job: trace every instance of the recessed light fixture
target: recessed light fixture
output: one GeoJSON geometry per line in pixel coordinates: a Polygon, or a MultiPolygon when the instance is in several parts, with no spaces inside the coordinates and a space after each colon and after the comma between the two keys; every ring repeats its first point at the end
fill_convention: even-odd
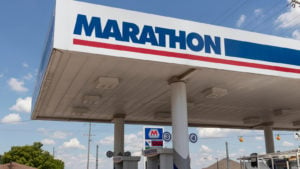
{"type": "Polygon", "coordinates": [[[293,126],[298,127],[300,126],[300,121],[294,121],[293,124],[293,126]]]}
{"type": "Polygon", "coordinates": [[[119,80],[118,78],[108,77],[99,77],[97,83],[96,88],[98,89],[102,89],[106,90],[111,89],[115,89],[119,84],[119,80]]]}
{"type": "Polygon", "coordinates": [[[80,116],[89,112],[89,109],[85,107],[73,107],[71,111],[71,114],[74,115],[80,116]]]}
{"type": "Polygon", "coordinates": [[[208,88],[204,90],[202,91],[204,92],[202,92],[206,98],[216,99],[219,98],[226,96],[228,93],[227,89],[220,88],[214,87],[210,87],[212,88],[208,88]]]}
{"type": "Polygon", "coordinates": [[[277,109],[273,110],[273,112],[274,116],[284,116],[289,114],[291,110],[292,109],[277,109]]]}

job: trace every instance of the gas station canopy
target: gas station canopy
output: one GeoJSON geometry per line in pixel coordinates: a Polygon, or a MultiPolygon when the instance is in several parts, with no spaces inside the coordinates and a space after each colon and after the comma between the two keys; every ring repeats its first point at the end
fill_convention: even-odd
{"type": "Polygon", "coordinates": [[[171,125],[170,90],[169,81],[176,76],[187,82],[188,122],[190,126],[241,128],[257,128],[272,124],[274,129],[300,130],[300,41],[222,27],[120,9],[68,0],[58,0],[56,4],[55,19],[49,38],[42,61],[33,103],[32,119],[76,121],[111,122],[114,116],[121,114],[125,115],[125,122],[132,124],[148,124],[171,125]]]}

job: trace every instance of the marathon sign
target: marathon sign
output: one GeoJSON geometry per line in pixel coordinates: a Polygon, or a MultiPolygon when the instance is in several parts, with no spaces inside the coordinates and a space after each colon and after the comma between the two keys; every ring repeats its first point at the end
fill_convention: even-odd
{"type": "Polygon", "coordinates": [[[148,140],[162,140],[163,130],[163,128],[146,128],[148,127],[144,128],[145,132],[145,139],[148,140]]]}
{"type": "MultiPolygon", "coordinates": [[[[189,49],[196,52],[203,51],[206,53],[214,53],[220,55],[221,53],[221,46],[220,37],[212,37],[209,35],[202,35],[198,33],[194,32],[187,32],[182,30],[178,30],[168,28],[158,27],[148,25],[144,25],[140,27],[137,24],[129,22],[123,22],[119,25],[117,20],[112,19],[108,19],[104,24],[101,18],[93,16],[88,19],[86,15],[78,14],[77,17],[74,29],[74,34],[77,35],[92,36],[93,31],[95,38],[109,39],[110,38],[114,39],[118,41],[130,42],[138,44],[149,44],[152,46],[157,46],[165,48],[177,48],[176,43],[179,49],[184,50],[189,49]]],[[[79,40],[75,40],[74,43],[80,44],[83,42],[79,40]]]]}
{"type": "Polygon", "coordinates": [[[148,149],[152,147],[163,147],[163,128],[149,127],[144,127],[144,135],[145,149],[148,149]]]}
{"type": "Polygon", "coordinates": [[[67,0],[57,0],[56,7],[54,34],[54,42],[53,47],[58,49],[103,55],[111,57],[118,57],[176,64],[186,65],[194,67],[202,67],[242,72],[294,78],[300,78],[300,41],[267,35],[195,22],[173,18],[120,9],[82,2],[67,0]]]}

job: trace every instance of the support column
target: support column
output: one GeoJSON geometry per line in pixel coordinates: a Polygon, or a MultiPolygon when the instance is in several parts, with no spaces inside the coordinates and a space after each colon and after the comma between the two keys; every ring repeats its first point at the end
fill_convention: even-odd
{"type": "Polygon", "coordinates": [[[272,126],[270,125],[266,126],[265,126],[264,130],[265,142],[266,149],[266,153],[273,153],[275,152],[274,143],[273,133],[272,126]]]}
{"type": "Polygon", "coordinates": [[[185,82],[180,81],[178,82],[174,82],[170,84],[171,86],[171,104],[172,120],[173,146],[174,152],[173,156],[174,164],[174,169],[190,169],[189,147],[188,132],[188,122],[187,103],[186,90],[186,86],[185,82]]]}
{"type": "MultiPolygon", "coordinates": [[[[114,156],[123,156],[124,152],[124,121],[125,115],[121,114],[116,114],[118,115],[115,115],[113,120],[114,124],[114,156]]],[[[114,169],[121,169],[123,168],[123,164],[121,163],[114,163],[114,169]]]]}

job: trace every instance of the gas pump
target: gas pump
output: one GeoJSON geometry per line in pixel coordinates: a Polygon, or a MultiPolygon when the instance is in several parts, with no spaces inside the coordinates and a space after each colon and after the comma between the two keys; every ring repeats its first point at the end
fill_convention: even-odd
{"type": "Polygon", "coordinates": [[[147,157],[146,165],[146,169],[173,169],[173,149],[165,148],[150,148],[152,149],[143,150],[143,154],[146,158],[147,157]]]}
{"type": "Polygon", "coordinates": [[[253,153],[250,155],[251,161],[251,167],[258,167],[258,160],[257,155],[259,154],[255,153],[253,153]]]}
{"type": "Polygon", "coordinates": [[[112,151],[108,151],[106,154],[107,157],[109,158],[113,157],[114,167],[114,169],[138,169],[138,162],[139,162],[141,157],[139,156],[131,156],[131,153],[129,152],[125,152],[123,155],[121,154],[117,156],[113,156],[114,153],[112,151]]]}

